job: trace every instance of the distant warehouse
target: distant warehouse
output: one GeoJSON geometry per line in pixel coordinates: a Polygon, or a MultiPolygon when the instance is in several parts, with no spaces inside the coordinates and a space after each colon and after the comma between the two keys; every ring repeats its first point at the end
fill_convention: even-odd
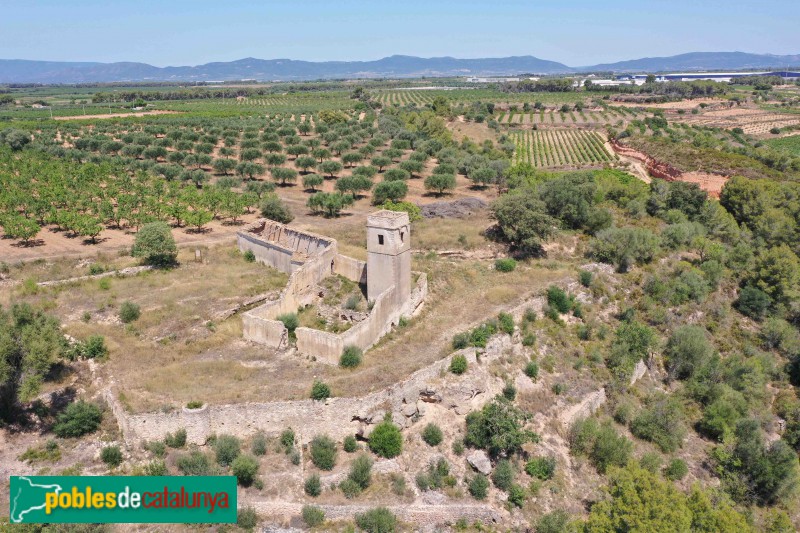
{"type": "MultiPolygon", "coordinates": [[[[662,74],[656,75],[656,82],[677,81],[685,81],[708,80],[722,82],[729,82],[735,78],[756,76],[773,77],[780,77],[787,81],[794,81],[800,79],[800,72],[784,70],[785,71],[745,72],[706,72],[674,73],[662,74]]],[[[627,78],[634,80],[637,85],[644,84],[648,74],[639,74],[630,76],[627,78]]]]}

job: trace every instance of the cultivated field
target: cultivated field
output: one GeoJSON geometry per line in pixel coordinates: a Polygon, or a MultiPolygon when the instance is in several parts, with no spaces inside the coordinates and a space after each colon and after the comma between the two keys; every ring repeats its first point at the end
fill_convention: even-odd
{"type": "Polygon", "coordinates": [[[800,114],[780,113],[770,110],[742,107],[728,109],[717,109],[696,114],[671,117],[675,120],[693,125],[727,129],[741,128],[745,134],[757,136],[768,135],[773,128],[781,128],[800,125],[800,114]]]}
{"type": "Polygon", "coordinates": [[[546,130],[530,130],[511,132],[516,146],[514,157],[514,162],[525,162],[539,168],[595,166],[616,160],[616,155],[608,151],[604,145],[605,141],[598,132],[572,129],[550,129],[546,130]]]}

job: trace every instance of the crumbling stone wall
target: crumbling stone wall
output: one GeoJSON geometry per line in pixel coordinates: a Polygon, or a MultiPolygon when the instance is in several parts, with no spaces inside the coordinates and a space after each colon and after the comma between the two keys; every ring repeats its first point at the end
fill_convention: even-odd
{"type": "MultiPolygon", "coordinates": [[[[337,440],[355,434],[366,436],[388,411],[392,414],[393,420],[401,427],[408,427],[416,415],[428,403],[439,403],[461,414],[479,407],[492,396],[486,388],[494,379],[489,370],[489,364],[512,348],[511,338],[506,335],[497,335],[491,339],[478,364],[475,347],[455,352],[465,355],[470,363],[470,372],[458,378],[443,379],[450,364],[450,356],[415,372],[405,380],[386,388],[361,397],[331,398],[325,401],[301,400],[204,406],[200,409],[182,409],[169,412],[155,412],[129,415],[121,408],[114,411],[127,444],[161,439],[167,434],[183,428],[187,430],[187,442],[194,444],[204,444],[210,435],[226,433],[245,438],[261,431],[269,435],[277,435],[287,427],[294,428],[300,443],[307,443],[316,435],[324,433],[337,440]]],[[[118,404],[111,388],[106,396],[108,403],[118,404]]]]}

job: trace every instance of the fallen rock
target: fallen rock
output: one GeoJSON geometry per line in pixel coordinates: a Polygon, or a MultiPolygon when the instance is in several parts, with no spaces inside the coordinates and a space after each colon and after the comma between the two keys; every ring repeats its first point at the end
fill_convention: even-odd
{"type": "Polygon", "coordinates": [[[481,450],[475,450],[466,456],[467,462],[477,471],[485,475],[487,475],[491,473],[492,468],[490,460],[487,454],[481,450]]]}
{"type": "Polygon", "coordinates": [[[411,403],[413,404],[407,404],[402,407],[402,414],[407,417],[410,417],[417,413],[417,408],[416,404],[411,403]]]}

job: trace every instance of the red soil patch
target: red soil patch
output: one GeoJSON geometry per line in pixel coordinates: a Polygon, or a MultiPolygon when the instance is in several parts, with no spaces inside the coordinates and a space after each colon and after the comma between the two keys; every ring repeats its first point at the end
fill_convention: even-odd
{"type": "Polygon", "coordinates": [[[719,175],[697,171],[691,172],[682,172],[668,163],[657,160],[646,154],[612,140],[610,144],[615,152],[643,163],[647,171],[651,176],[669,181],[681,181],[693,183],[697,183],[703,191],[707,192],[711,196],[715,198],[719,198],[722,189],[729,178],[728,176],[719,175]]]}

